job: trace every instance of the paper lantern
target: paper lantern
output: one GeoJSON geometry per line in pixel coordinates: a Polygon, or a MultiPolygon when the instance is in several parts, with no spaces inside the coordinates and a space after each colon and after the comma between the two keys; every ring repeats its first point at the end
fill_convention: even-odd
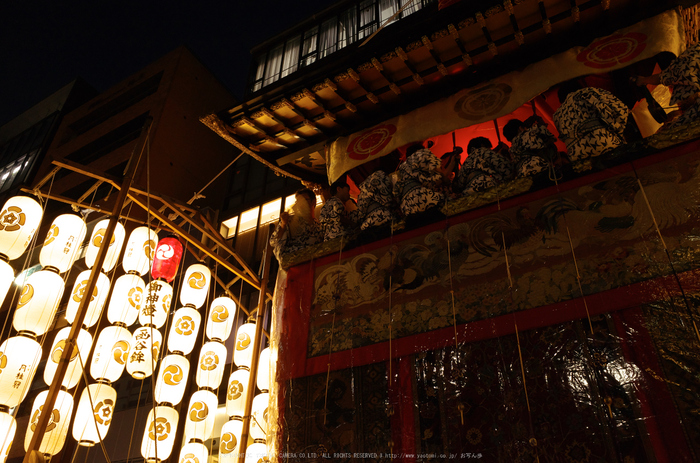
{"type": "Polygon", "coordinates": [[[131,326],[139,315],[141,311],[143,303],[145,299],[146,289],[143,279],[137,275],[130,274],[126,274],[119,277],[115,282],[107,311],[107,316],[110,323],[123,323],[127,326],[131,326]]]}
{"type": "Polygon", "coordinates": [[[158,328],[162,327],[165,323],[170,310],[173,292],[173,288],[168,283],[161,281],[152,281],[147,285],[141,310],[139,313],[139,323],[144,326],[151,324],[158,328]]]}
{"type": "MultiPolygon", "coordinates": [[[[101,271],[98,275],[96,283],[92,292],[83,323],[88,328],[93,326],[99,319],[108,296],[110,287],[110,279],[101,271]]],[[[91,272],[91,270],[87,270],[80,273],[76,279],[66,309],[65,317],[71,324],[75,319],[82,299],[86,296],[86,292],[91,272]]]]}
{"type": "Polygon", "coordinates": [[[16,431],[17,426],[15,418],[11,415],[4,412],[0,412],[0,463],[4,463],[7,459],[16,431]]]}
{"type": "Polygon", "coordinates": [[[255,338],[255,324],[251,323],[247,323],[242,325],[238,328],[233,356],[233,360],[238,367],[244,366],[250,368],[252,363],[253,347],[253,342],[255,338]]]}
{"type": "Polygon", "coordinates": [[[201,316],[196,309],[188,307],[184,307],[177,310],[174,315],[168,338],[168,348],[169,352],[180,352],[185,355],[191,353],[198,336],[199,327],[201,323],[201,316]]]}
{"type": "Polygon", "coordinates": [[[10,264],[0,259],[0,305],[3,303],[9,289],[11,287],[15,277],[13,269],[10,264]]]}
{"type": "Polygon", "coordinates": [[[156,248],[151,270],[151,274],[154,279],[162,279],[168,282],[172,281],[176,274],[182,257],[183,247],[177,238],[173,237],[166,237],[159,242],[156,248]]]}
{"type": "Polygon", "coordinates": [[[189,404],[185,424],[185,441],[192,439],[198,439],[204,442],[211,437],[215,421],[218,404],[216,393],[206,390],[199,390],[192,394],[189,404]]]}
{"type": "MultiPolygon", "coordinates": [[[[72,395],[62,390],[59,390],[46,430],[39,447],[39,452],[47,455],[55,455],[60,452],[65,442],[69,427],[73,405],[73,400],[72,395]]],[[[26,434],[24,444],[25,451],[27,451],[34,432],[38,424],[41,414],[46,412],[44,406],[49,391],[43,391],[37,395],[34,401],[26,434]]]]}
{"type": "Polygon", "coordinates": [[[41,265],[45,267],[49,266],[58,269],[59,273],[63,273],[70,269],[73,264],[78,257],[80,248],[85,238],[87,230],[86,224],[81,217],[73,214],[65,214],[57,217],[54,220],[46,236],[39,258],[41,265]]]}
{"type": "Polygon", "coordinates": [[[218,340],[222,342],[226,341],[229,336],[235,319],[236,303],[231,299],[227,297],[218,297],[212,302],[206,326],[206,336],[211,340],[218,340]]]}
{"type": "Polygon", "coordinates": [[[245,463],[267,463],[270,461],[268,457],[267,447],[264,441],[257,441],[251,445],[247,447],[245,454],[245,463]]]}
{"type": "Polygon", "coordinates": [[[175,409],[165,406],[155,406],[149,413],[147,418],[141,445],[141,454],[147,462],[157,463],[162,461],[168,459],[172,451],[178,424],[178,413],[175,409]]]}
{"type": "Polygon", "coordinates": [[[104,439],[107,434],[114,415],[114,408],[117,398],[117,394],[116,390],[107,384],[96,383],[90,385],[82,391],[78,404],[72,429],[72,435],[79,445],[89,447],[93,446],[97,443],[104,439]]]}
{"type": "Polygon", "coordinates": [[[267,437],[268,425],[267,427],[268,419],[269,393],[261,393],[254,397],[252,405],[252,412],[249,431],[250,433],[250,437],[254,439],[266,439],[267,437]]]}
{"type": "Polygon", "coordinates": [[[153,368],[157,365],[158,357],[162,343],[162,335],[157,329],[149,327],[140,327],[135,330],[132,336],[131,347],[128,356],[126,367],[127,372],[135,379],[142,379],[149,376],[153,373],[153,368]]]}
{"type": "Polygon", "coordinates": [[[250,373],[248,369],[244,367],[236,370],[230,375],[227,389],[226,406],[226,412],[229,417],[239,416],[243,417],[244,413],[247,390],[249,386],[249,381],[250,373]]]}
{"type": "Polygon", "coordinates": [[[265,347],[260,353],[259,357],[257,375],[256,380],[258,388],[259,389],[264,392],[269,391],[270,379],[270,349],[265,347]]]}
{"type": "Polygon", "coordinates": [[[24,399],[31,384],[42,355],[42,348],[36,340],[21,336],[16,336],[8,339],[0,345],[0,404],[11,408],[20,404],[24,399]]]}
{"type": "Polygon", "coordinates": [[[211,277],[211,272],[207,267],[201,264],[195,264],[187,268],[181,289],[180,296],[181,303],[186,306],[200,308],[205,302],[209,288],[211,277]]]}
{"type": "Polygon", "coordinates": [[[9,260],[13,260],[21,256],[29,245],[41,221],[43,210],[39,203],[33,199],[25,196],[17,196],[9,199],[4,205],[0,213],[0,254],[6,256],[9,260]]]}
{"type": "Polygon", "coordinates": [[[204,444],[195,442],[191,442],[183,446],[180,452],[178,463],[207,463],[209,455],[208,449],[204,444]]]}
{"type": "Polygon", "coordinates": [[[96,341],[90,365],[90,373],[93,379],[98,380],[106,380],[110,382],[115,382],[121,377],[128,359],[132,340],[132,334],[126,329],[119,326],[108,326],[102,330],[96,341]]]}
{"type": "Polygon", "coordinates": [[[181,355],[175,354],[171,354],[164,357],[160,367],[155,387],[154,397],[156,403],[167,403],[173,406],[177,405],[181,402],[187,384],[187,380],[189,373],[189,363],[188,359],[181,355]]]}
{"type": "Polygon", "coordinates": [[[156,246],[158,242],[158,237],[156,232],[145,227],[138,227],[132,231],[127,242],[123,259],[123,267],[126,272],[135,272],[142,276],[149,270],[154,257],[156,246]]]}
{"type": "MultiPolygon", "coordinates": [[[[74,345],[72,348],[66,373],[61,384],[67,389],[73,388],[82,377],[83,365],[86,364],[92,343],[92,336],[85,330],[80,328],[77,341],[77,349],[74,345]]],[[[66,342],[70,333],[71,327],[65,327],[58,332],[55,338],[47,360],[43,377],[46,384],[50,386],[53,381],[59,362],[64,351],[69,344],[66,342]]]]}
{"type": "Polygon", "coordinates": [[[199,387],[208,387],[216,390],[219,386],[223,377],[227,356],[227,350],[225,346],[218,342],[212,341],[204,344],[200,352],[199,360],[197,365],[196,382],[199,387]]]}
{"type": "Polygon", "coordinates": [[[235,418],[223,424],[221,431],[219,450],[219,463],[236,463],[238,460],[243,427],[243,423],[242,418],[235,418]]]}
{"type": "MultiPolygon", "coordinates": [[[[114,232],[109,242],[109,247],[102,266],[102,270],[106,273],[110,272],[114,267],[117,261],[124,242],[125,234],[125,230],[122,224],[117,222],[114,232]]],[[[87,246],[85,257],[85,262],[88,268],[92,268],[96,260],[99,250],[103,243],[109,222],[109,219],[104,219],[96,224],[93,231],[87,246]]]]}
{"type": "Polygon", "coordinates": [[[41,270],[30,275],[24,284],[13,319],[13,327],[18,331],[28,331],[38,336],[43,334],[52,326],[64,288],[64,280],[56,273],[49,270],[41,270]]]}

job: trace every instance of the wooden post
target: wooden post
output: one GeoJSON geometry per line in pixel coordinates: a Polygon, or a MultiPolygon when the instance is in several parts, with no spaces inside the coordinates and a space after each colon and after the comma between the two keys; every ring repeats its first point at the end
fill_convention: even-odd
{"type": "MultiPolygon", "coordinates": [[[[38,450],[45,433],[51,415],[49,411],[54,409],[55,403],[69,364],[70,357],[73,350],[77,348],[77,338],[87,312],[87,308],[90,301],[90,297],[83,297],[79,305],[76,316],[66,342],[66,347],[62,354],[52,383],[49,388],[47,397],[40,417],[22,463],[32,463],[32,455],[38,450]]],[[[122,207],[126,198],[150,132],[153,118],[149,118],[144,124],[138,143],[133,152],[111,215],[102,244],[108,244],[112,237],[118,221],[122,207]]],[[[97,279],[102,268],[109,246],[102,245],[99,250],[86,287],[84,295],[93,294],[97,279]]]]}

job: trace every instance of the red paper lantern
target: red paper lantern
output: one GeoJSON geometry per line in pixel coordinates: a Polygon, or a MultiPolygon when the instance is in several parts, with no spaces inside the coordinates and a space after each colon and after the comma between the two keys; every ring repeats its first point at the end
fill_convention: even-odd
{"type": "Polygon", "coordinates": [[[156,248],[155,254],[152,265],[151,274],[154,279],[163,279],[169,283],[173,280],[177,272],[183,252],[182,244],[174,237],[166,237],[159,242],[156,248]]]}

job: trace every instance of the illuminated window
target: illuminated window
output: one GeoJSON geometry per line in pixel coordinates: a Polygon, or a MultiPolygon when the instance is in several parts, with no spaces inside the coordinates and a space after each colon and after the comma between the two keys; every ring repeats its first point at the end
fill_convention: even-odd
{"type": "Polygon", "coordinates": [[[280,210],[282,203],[282,197],[267,203],[263,205],[261,210],[260,225],[265,224],[273,221],[279,218],[280,214],[280,210]]]}
{"type": "Polygon", "coordinates": [[[227,239],[234,237],[236,233],[236,228],[238,221],[238,216],[237,216],[222,222],[220,233],[227,239]]]}
{"type": "Polygon", "coordinates": [[[257,221],[260,209],[261,208],[257,207],[244,212],[240,216],[239,234],[257,227],[257,221]]]}
{"type": "Polygon", "coordinates": [[[284,200],[284,209],[287,210],[288,210],[295,204],[296,200],[295,195],[289,195],[291,196],[287,196],[284,200]]]}

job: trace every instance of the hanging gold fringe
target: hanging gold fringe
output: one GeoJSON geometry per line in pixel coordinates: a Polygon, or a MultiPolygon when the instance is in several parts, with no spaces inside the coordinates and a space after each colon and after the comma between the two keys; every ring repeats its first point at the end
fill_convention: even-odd
{"type": "Polygon", "coordinates": [[[681,8],[681,14],[683,21],[685,31],[686,45],[687,46],[700,42],[699,25],[700,21],[698,19],[699,10],[697,4],[690,7],[681,8]]]}

